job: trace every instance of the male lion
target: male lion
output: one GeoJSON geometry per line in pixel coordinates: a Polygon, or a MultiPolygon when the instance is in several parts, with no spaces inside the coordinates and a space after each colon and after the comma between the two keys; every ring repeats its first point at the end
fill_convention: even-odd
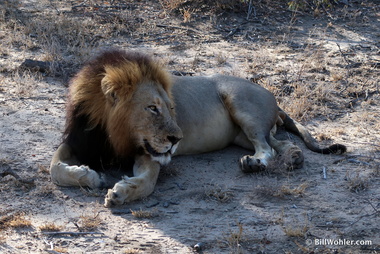
{"type": "Polygon", "coordinates": [[[123,176],[108,192],[105,199],[105,207],[121,204],[147,196],[153,192],[161,166],[170,162],[172,156],[178,155],[204,153],[221,149],[231,144],[235,144],[254,151],[254,155],[246,155],[240,159],[240,166],[245,173],[264,170],[277,151],[278,154],[290,153],[292,168],[300,168],[303,164],[303,155],[301,150],[289,141],[282,141],[275,139],[276,125],[283,125],[289,130],[301,136],[309,149],[321,153],[341,153],[346,151],[346,147],[338,144],[322,149],[303,126],[294,121],[277,106],[275,98],[270,92],[256,84],[240,78],[220,75],[201,77],[181,77],[169,75],[160,65],[144,54],[109,49],[86,64],[71,82],[68,103],[67,121],[63,141],[53,156],[50,169],[53,182],[62,186],[88,186],[92,188],[106,187],[111,182],[105,173],[109,169],[133,167],[133,177],[123,176]]]}

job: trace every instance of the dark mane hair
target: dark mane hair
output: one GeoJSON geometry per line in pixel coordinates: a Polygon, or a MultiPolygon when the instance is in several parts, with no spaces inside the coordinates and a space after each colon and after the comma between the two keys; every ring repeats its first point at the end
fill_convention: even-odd
{"type": "MultiPolygon", "coordinates": [[[[169,74],[164,70],[160,64],[149,56],[145,54],[133,51],[129,52],[117,49],[102,51],[100,54],[89,60],[70,82],[67,105],[66,125],[62,141],[66,143],[74,150],[72,151],[80,163],[87,165],[94,169],[101,169],[114,163],[120,163],[119,160],[129,160],[134,154],[138,152],[135,147],[128,147],[128,137],[116,137],[119,142],[123,142],[126,147],[123,151],[128,151],[122,153],[115,148],[114,141],[110,140],[107,130],[107,120],[109,108],[106,97],[101,86],[102,79],[108,75],[109,77],[123,96],[121,99],[128,100],[128,96],[134,92],[135,87],[145,80],[152,80],[161,85],[167,92],[170,97],[171,82],[169,74]]],[[[123,112],[118,113],[124,117],[128,113],[123,112]]]]}

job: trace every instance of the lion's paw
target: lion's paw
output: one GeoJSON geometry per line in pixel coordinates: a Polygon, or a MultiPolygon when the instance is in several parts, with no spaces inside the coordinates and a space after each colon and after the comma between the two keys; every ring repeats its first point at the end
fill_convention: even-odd
{"type": "Polygon", "coordinates": [[[87,166],[81,165],[80,166],[74,165],[71,166],[65,163],[60,162],[51,166],[50,170],[51,174],[52,180],[55,184],[62,186],[87,186],[93,189],[104,187],[105,183],[104,177],[102,177],[95,171],[91,169],[87,166]]]}
{"type": "Polygon", "coordinates": [[[286,151],[284,155],[286,159],[285,158],[286,162],[285,163],[288,170],[299,169],[303,167],[304,162],[304,158],[303,153],[301,149],[295,146],[286,151]]]}
{"type": "Polygon", "coordinates": [[[135,196],[135,191],[136,187],[133,183],[129,182],[125,179],[115,184],[115,186],[111,189],[109,189],[105,198],[105,202],[104,205],[106,207],[110,207],[125,204],[123,203],[131,201],[137,198],[135,196]]]}
{"type": "Polygon", "coordinates": [[[264,171],[266,169],[267,165],[265,162],[252,156],[246,155],[247,156],[243,156],[240,160],[240,163],[241,169],[244,173],[248,173],[264,171]]]}

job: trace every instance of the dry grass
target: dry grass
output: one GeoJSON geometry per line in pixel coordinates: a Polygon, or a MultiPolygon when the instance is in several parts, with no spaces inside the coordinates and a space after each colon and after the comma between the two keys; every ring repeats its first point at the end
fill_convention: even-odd
{"type": "Polygon", "coordinates": [[[25,218],[25,214],[23,213],[13,213],[15,214],[7,215],[0,217],[0,230],[10,228],[18,229],[23,228],[27,228],[32,227],[32,225],[31,221],[25,218]]]}
{"type": "Polygon", "coordinates": [[[15,89],[14,87],[13,93],[21,97],[29,97],[34,95],[35,88],[34,85],[39,83],[41,81],[42,77],[40,73],[29,71],[27,70],[23,71],[15,70],[10,76],[11,80],[15,85],[15,89]]]}
{"type": "Polygon", "coordinates": [[[302,196],[305,194],[305,190],[309,187],[309,184],[307,182],[303,182],[305,183],[301,183],[299,186],[293,187],[292,187],[288,185],[282,185],[281,189],[281,195],[291,195],[296,197],[301,196],[302,196]]]}
{"type": "Polygon", "coordinates": [[[17,215],[12,216],[10,220],[6,223],[6,226],[16,229],[32,227],[32,225],[31,221],[26,218],[25,216],[26,215],[22,213],[17,215]]]}
{"type": "Polygon", "coordinates": [[[54,247],[54,253],[69,253],[69,250],[66,248],[58,247],[54,247]]]}
{"type": "Polygon", "coordinates": [[[81,185],[80,189],[82,193],[86,196],[91,197],[104,197],[105,193],[105,190],[99,189],[93,189],[86,187],[82,187],[81,185]]]}
{"type": "Polygon", "coordinates": [[[49,174],[50,176],[50,170],[48,166],[38,164],[37,166],[38,168],[38,172],[43,174],[47,175],[49,174]]]}
{"type": "Polygon", "coordinates": [[[50,65],[50,74],[54,76],[60,75],[66,78],[70,75],[91,55],[95,48],[99,47],[103,39],[126,33],[131,33],[137,28],[136,21],[131,13],[126,10],[122,12],[122,8],[116,10],[104,11],[107,8],[99,8],[95,6],[99,4],[105,6],[108,4],[101,1],[92,1],[83,8],[75,9],[69,12],[61,12],[53,4],[60,4],[51,0],[46,5],[53,7],[43,10],[39,10],[39,5],[35,6],[36,11],[29,7],[20,12],[20,6],[27,5],[16,0],[5,0],[5,7],[0,13],[0,27],[5,33],[0,43],[0,54],[5,55],[11,54],[7,48],[16,48],[26,53],[39,50],[43,53],[37,60],[48,62],[50,65]],[[91,15],[83,15],[83,12],[91,13],[91,15]]]}
{"type": "Polygon", "coordinates": [[[286,222],[285,214],[284,213],[284,209],[281,214],[282,220],[282,224],[281,224],[285,233],[288,237],[297,237],[301,238],[306,237],[307,233],[310,228],[308,220],[306,214],[305,217],[305,222],[300,222],[299,219],[295,219],[295,218],[289,222],[289,221],[286,222]]]}
{"type": "Polygon", "coordinates": [[[140,219],[149,219],[155,217],[159,216],[158,215],[156,211],[152,211],[142,210],[140,207],[140,210],[131,210],[132,215],[137,218],[140,219]]]}
{"type": "Polygon", "coordinates": [[[40,226],[39,229],[40,231],[49,232],[54,232],[61,231],[62,229],[62,227],[60,226],[55,225],[57,224],[51,223],[47,223],[45,224],[40,226]]]}
{"type": "Polygon", "coordinates": [[[244,232],[243,226],[241,223],[237,223],[238,229],[235,231],[230,231],[225,237],[225,239],[232,252],[237,254],[239,253],[243,253],[241,249],[241,243],[243,240],[243,230],[244,232]]]}
{"type": "Polygon", "coordinates": [[[160,4],[162,5],[163,9],[169,12],[171,12],[179,8],[183,2],[182,0],[159,0],[160,4]]]}
{"type": "Polygon", "coordinates": [[[219,53],[216,56],[216,61],[218,66],[221,66],[227,63],[227,56],[223,55],[225,54],[219,53]]]}
{"type": "Polygon", "coordinates": [[[263,183],[255,187],[254,192],[257,196],[258,195],[265,197],[278,197],[282,198],[286,196],[301,197],[306,194],[306,190],[309,186],[309,183],[305,182],[304,182],[297,186],[292,186],[287,183],[283,184],[282,184],[277,180],[276,179],[264,178],[261,182],[263,183]]]}
{"type": "Polygon", "coordinates": [[[128,249],[123,252],[125,254],[135,254],[142,253],[140,250],[136,249],[128,249]]]}
{"type": "Polygon", "coordinates": [[[3,235],[0,235],[0,245],[2,245],[6,243],[6,241],[7,237],[3,235]]]}
{"type": "MultiPolygon", "coordinates": [[[[45,12],[19,11],[20,2],[16,0],[6,0],[0,15],[0,25],[5,34],[0,43],[0,53],[4,55],[10,54],[8,48],[17,48],[26,53],[41,49],[43,55],[36,59],[49,62],[51,75],[63,75],[65,79],[70,75],[91,55],[93,51],[105,41],[110,38],[128,33],[132,34],[139,29],[139,33],[149,33],[152,25],[147,22],[136,22],[134,12],[117,9],[104,13],[105,9],[110,8],[105,1],[91,1],[83,8],[75,9],[71,12],[61,12],[54,8],[49,9],[45,12]],[[92,15],[80,15],[81,11],[92,15]],[[102,5],[107,8],[98,8],[102,5]]],[[[310,36],[310,42],[305,44],[303,51],[298,53],[298,57],[292,60],[292,64],[280,65],[269,56],[276,55],[276,51],[290,51],[285,39],[274,50],[271,45],[261,47],[246,58],[246,73],[258,74],[276,72],[284,83],[279,80],[263,79],[260,83],[279,97],[280,106],[292,116],[299,120],[307,120],[319,115],[327,115],[337,108],[337,101],[342,101],[343,97],[351,97],[376,84],[376,80],[364,80],[349,72],[347,68],[329,65],[330,57],[325,50],[322,43],[315,43],[310,36]]],[[[202,1],[160,0],[163,9],[169,12],[178,11],[185,22],[191,22],[195,12],[205,11],[200,7],[209,3],[202,1]]],[[[39,80],[32,80],[35,73],[25,74],[14,72],[14,81],[18,85],[17,91],[21,96],[30,95],[30,84],[35,83],[39,80]]],[[[239,6],[245,8],[249,5],[249,1],[219,0],[208,6],[215,10],[223,10],[239,6]]],[[[192,70],[198,70],[203,60],[196,55],[192,64],[192,70]]],[[[226,63],[226,57],[221,54],[215,57],[217,65],[222,65],[226,63]]],[[[370,77],[374,68],[367,68],[366,73],[370,77]]],[[[50,1],[49,6],[54,7],[60,3],[50,1]]],[[[347,60],[355,55],[346,55],[347,60]]],[[[265,2],[269,7],[274,3],[265,2]]],[[[316,2],[309,0],[310,4],[316,2]]],[[[2,67],[8,71],[7,66],[2,67]]],[[[264,3],[258,3],[259,7],[264,3]]]]}
{"type": "Polygon", "coordinates": [[[285,234],[289,237],[305,237],[307,232],[308,232],[309,228],[309,227],[307,224],[303,225],[299,225],[291,224],[286,226],[285,225],[284,230],[285,234]]]}
{"type": "Polygon", "coordinates": [[[99,213],[92,215],[84,215],[80,216],[78,223],[76,224],[82,232],[83,231],[92,231],[98,229],[99,226],[101,225],[102,221],[98,216],[99,216],[99,213]]]}
{"type": "Polygon", "coordinates": [[[220,186],[215,186],[210,188],[205,191],[205,194],[207,197],[217,201],[223,203],[229,202],[233,197],[233,192],[231,191],[222,189],[220,186]]]}
{"type": "Polygon", "coordinates": [[[370,181],[368,177],[362,176],[358,171],[356,172],[347,172],[345,176],[345,180],[347,181],[347,186],[350,191],[357,193],[361,191],[367,190],[369,186],[370,181]]]}

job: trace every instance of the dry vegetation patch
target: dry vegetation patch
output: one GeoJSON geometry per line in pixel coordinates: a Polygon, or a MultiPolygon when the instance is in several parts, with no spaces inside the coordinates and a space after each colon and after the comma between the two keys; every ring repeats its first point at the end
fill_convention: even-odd
{"type": "Polygon", "coordinates": [[[140,208],[139,210],[131,210],[132,215],[136,218],[141,219],[148,219],[159,216],[158,211],[154,211],[144,210],[140,208]]]}
{"type": "Polygon", "coordinates": [[[304,182],[296,186],[292,186],[288,183],[281,183],[283,182],[276,179],[268,178],[262,178],[261,180],[261,184],[257,185],[254,189],[254,193],[259,196],[266,197],[276,197],[283,198],[287,196],[297,197],[301,197],[305,195],[306,190],[309,186],[309,182],[304,182]]]}
{"type": "Polygon", "coordinates": [[[4,229],[11,228],[15,229],[28,228],[32,227],[32,225],[31,221],[27,218],[26,217],[25,213],[21,212],[15,212],[8,215],[3,215],[5,216],[0,217],[0,229],[4,229]]]}
{"type": "Polygon", "coordinates": [[[39,225],[39,230],[41,231],[50,232],[54,232],[61,231],[62,227],[57,225],[53,223],[48,223],[44,224],[40,226],[39,225]]]}

